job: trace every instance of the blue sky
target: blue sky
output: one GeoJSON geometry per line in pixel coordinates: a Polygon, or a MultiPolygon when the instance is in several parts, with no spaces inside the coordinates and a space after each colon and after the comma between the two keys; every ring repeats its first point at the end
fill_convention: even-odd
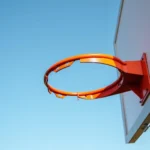
{"type": "MultiPolygon", "coordinates": [[[[0,150],[59,150],[97,150],[101,149],[130,150],[139,150],[148,148],[149,144],[148,136],[149,132],[145,133],[135,144],[125,144],[121,110],[119,96],[115,96],[104,98],[94,101],[89,101],[79,100],[75,97],[66,97],[64,100],[56,98],[54,94],[50,95],[44,85],[43,80],[44,73],[51,65],[60,60],[67,57],[79,54],[90,53],[102,53],[114,55],[113,42],[119,8],[120,0],[78,0],[74,1],[66,0],[27,0],[26,1],[14,0],[0,1],[0,54],[1,82],[0,87],[1,91],[0,98],[0,150]]],[[[72,66],[56,74],[54,72],[50,79],[52,85],[61,89],[73,91],[81,91],[94,89],[105,86],[114,81],[117,77],[115,69],[106,66],[93,64],[80,64],[77,62],[72,66]]]]}

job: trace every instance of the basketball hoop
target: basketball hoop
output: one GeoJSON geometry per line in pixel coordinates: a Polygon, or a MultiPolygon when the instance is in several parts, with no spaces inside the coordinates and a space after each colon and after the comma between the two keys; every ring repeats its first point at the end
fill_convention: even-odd
{"type": "Polygon", "coordinates": [[[150,81],[147,63],[146,54],[144,53],[141,60],[135,61],[123,61],[118,58],[114,56],[103,54],[84,54],[70,57],[62,60],[56,63],[49,68],[46,72],[44,78],[44,82],[46,86],[48,89],[49,93],[53,93],[59,98],[63,98],[67,96],[77,96],[77,97],[82,99],[91,100],[100,98],[113,95],[118,94],[129,91],[132,91],[141,99],[140,102],[142,106],[145,102],[147,98],[150,93],[150,81]],[[48,84],[48,77],[51,72],[57,72],[65,68],[70,67],[76,60],[80,60],[81,63],[97,63],[111,66],[117,68],[120,73],[120,75],[118,79],[114,82],[108,86],[95,90],[83,92],[69,92],[57,89],[48,84]]]}

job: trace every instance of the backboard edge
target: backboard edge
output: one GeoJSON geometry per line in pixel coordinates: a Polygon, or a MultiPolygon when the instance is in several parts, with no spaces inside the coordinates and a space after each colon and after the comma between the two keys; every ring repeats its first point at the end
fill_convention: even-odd
{"type": "Polygon", "coordinates": [[[146,124],[150,123],[150,115],[149,111],[150,105],[150,100],[146,102],[148,103],[142,107],[144,107],[144,108],[139,116],[133,126],[130,130],[129,133],[131,133],[127,135],[126,138],[126,142],[129,143],[135,143],[142,134],[144,132],[146,125],[146,124]]]}

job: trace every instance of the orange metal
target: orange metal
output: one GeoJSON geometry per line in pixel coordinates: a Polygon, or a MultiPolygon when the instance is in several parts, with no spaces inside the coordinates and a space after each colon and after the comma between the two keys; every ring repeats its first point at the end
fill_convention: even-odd
{"type": "Polygon", "coordinates": [[[66,96],[76,96],[83,99],[90,100],[96,99],[116,94],[118,94],[129,91],[132,91],[141,99],[140,102],[142,106],[145,102],[147,98],[150,93],[150,80],[148,68],[147,63],[146,54],[144,53],[141,60],[135,61],[123,61],[118,58],[114,56],[103,54],[84,54],[71,57],[65,59],[58,62],[50,67],[45,74],[44,78],[44,82],[46,86],[48,89],[49,93],[55,93],[55,95],[59,98],[63,98],[66,96]],[[114,82],[108,86],[95,90],[83,92],[69,92],[57,89],[48,84],[48,76],[52,71],[57,72],[72,65],[75,60],[80,60],[81,63],[98,63],[108,65],[117,68],[120,73],[120,77],[114,82]]]}

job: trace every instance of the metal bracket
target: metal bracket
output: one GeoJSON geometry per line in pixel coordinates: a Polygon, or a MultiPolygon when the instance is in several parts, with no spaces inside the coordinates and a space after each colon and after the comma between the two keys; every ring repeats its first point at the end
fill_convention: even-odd
{"type": "Polygon", "coordinates": [[[150,122],[148,125],[147,123],[143,125],[145,126],[144,131],[145,133],[150,127],[150,122]]]}
{"type": "Polygon", "coordinates": [[[142,84],[144,85],[141,85],[142,89],[142,92],[143,98],[141,98],[140,102],[142,106],[143,104],[144,106],[144,104],[148,98],[148,97],[150,94],[150,78],[148,64],[147,60],[146,53],[144,53],[141,60],[142,64],[143,72],[143,80],[142,84]]]}

